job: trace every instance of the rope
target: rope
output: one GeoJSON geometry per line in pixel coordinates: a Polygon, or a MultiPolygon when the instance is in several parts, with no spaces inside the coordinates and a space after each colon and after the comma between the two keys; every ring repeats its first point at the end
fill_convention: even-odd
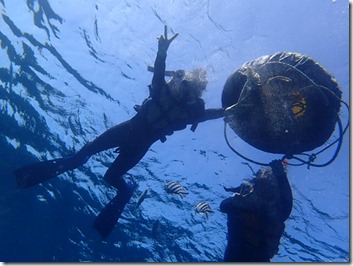
{"type": "MultiPolygon", "coordinates": [[[[324,167],[330,164],[335,160],[338,155],[339,152],[342,145],[342,143],[344,132],[342,125],[342,123],[340,119],[338,119],[337,124],[338,122],[339,134],[339,138],[335,140],[335,141],[328,146],[316,153],[310,154],[311,155],[302,153],[297,155],[304,155],[309,157],[310,158],[306,161],[296,156],[289,156],[291,157],[284,156],[283,159],[294,159],[301,162],[300,164],[287,163],[288,165],[295,166],[300,166],[306,164],[308,165],[308,170],[310,166],[319,167],[324,167]],[[329,160],[325,163],[319,164],[315,164],[313,163],[317,157],[317,155],[321,153],[336,143],[337,141],[338,143],[336,149],[333,155],[330,160],[329,160]]],[[[345,130],[347,129],[346,127],[345,130]]]]}
{"type": "MultiPolygon", "coordinates": [[[[300,156],[309,156],[308,160],[303,160],[297,156],[291,155],[285,155],[282,157],[282,161],[286,159],[293,159],[301,162],[297,164],[287,162],[287,165],[296,166],[308,165],[308,170],[310,166],[319,167],[323,167],[327,166],[333,162],[337,157],[342,145],[343,137],[347,130],[349,126],[349,118],[346,125],[344,129],[343,128],[341,120],[338,115],[338,119],[337,121],[339,133],[339,137],[329,145],[322,149],[316,153],[309,154],[303,153],[297,154],[300,156]],[[331,147],[338,142],[335,152],[332,157],[326,163],[318,164],[313,163],[316,159],[318,155],[331,147]]],[[[245,160],[252,163],[263,166],[268,166],[270,165],[261,162],[255,161],[243,155],[234,149],[231,145],[228,139],[226,127],[227,127],[227,122],[225,122],[224,129],[224,136],[227,144],[230,149],[240,157],[245,160]]],[[[349,114],[349,107],[347,103],[341,100],[341,101],[346,107],[349,114]]]]}
{"type": "Polygon", "coordinates": [[[240,157],[247,161],[258,165],[265,166],[269,166],[269,164],[267,164],[260,162],[255,161],[241,154],[232,147],[228,139],[226,131],[227,122],[225,122],[224,127],[224,136],[227,144],[230,149],[240,157]]]}

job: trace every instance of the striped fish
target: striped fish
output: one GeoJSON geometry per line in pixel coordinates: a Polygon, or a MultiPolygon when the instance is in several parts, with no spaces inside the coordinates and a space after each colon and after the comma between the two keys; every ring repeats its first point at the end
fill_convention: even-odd
{"type": "Polygon", "coordinates": [[[204,214],[208,220],[208,215],[209,213],[213,213],[214,212],[211,208],[208,202],[204,201],[203,201],[199,202],[199,203],[195,205],[195,212],[197,213],[204,214]]]}
{"type": "Polygon", "coordinates": [[[164,187],[167,193],[173,194],[176,195],[180,195],[181,199],[182,197],[188,194],[188,191],[178,183],[176,182],[168,182],[164,184],[164,187]]]}

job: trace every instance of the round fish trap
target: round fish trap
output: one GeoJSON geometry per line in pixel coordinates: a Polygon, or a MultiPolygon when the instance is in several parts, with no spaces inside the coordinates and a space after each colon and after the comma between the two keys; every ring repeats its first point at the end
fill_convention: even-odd
{"type": "Polygon", "coordinates": [[[342,93],[333,77],[321,66],[311,58],[295,53],[282,52],[272,55],[267,55],[246,63],[230,75],[225,84],[222,95],[222,105],[226,110],[226,121],[235,133],[247,143],[266,152],[282,154],[289,156],[312,150],[324,144],[329,138],[333,132],[337,121],[341,103],[341,97],[342,93]]]}

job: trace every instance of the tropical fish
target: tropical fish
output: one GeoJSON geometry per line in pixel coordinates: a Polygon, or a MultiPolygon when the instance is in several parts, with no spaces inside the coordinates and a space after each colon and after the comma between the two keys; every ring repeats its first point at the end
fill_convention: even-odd
{"type": "Polygon", "coordinates": [[[167,192],[168,193],[178,195],[180,195],[181,199],[182,197],[188,194],[188,191],[178,183],[176,182],[168,182],[166,183],[165,183],[164,187],[167,192]]]}
{"type": "Polygon", "coordinates": [[[209,213],[213,213],[214,212],[211,208],[208,202],[204,201],[203,201],[199,202],[199,203],[195,205],[195,212],[197,213],[204,214],[208,220],[208,215],[209,213]]]}
{"type": "Polygon", "coordinates": [[[141,195],[139,198],[137,203],[136,204],[135,209],[137,209],[139,207],[146,197],[148,192],[148,189],[146,189],[141,195]]]}

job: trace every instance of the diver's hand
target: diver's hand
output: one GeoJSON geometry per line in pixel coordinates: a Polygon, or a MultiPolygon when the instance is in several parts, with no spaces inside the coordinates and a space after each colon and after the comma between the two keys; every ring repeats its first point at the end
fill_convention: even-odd
{"type": "Polygon", "coordinates": [[[280,160],[274,160],[269,163],[271,164],[269,164],[272,169],[272,171],[275,176],[282,176],[284,174],[285,176],[285,173],[282,161],[280,160]]]}
{"type": "Polygon", "coordinates": [[[167,34],[167,27],[165,24],[164,31],[164,37],[162,34],[158,39],[158,52],[165,54],[166,54],[167,51],[170,44],[178,35],[178,33],[175,34],[172,38],[168,39],[167,34]]]}

